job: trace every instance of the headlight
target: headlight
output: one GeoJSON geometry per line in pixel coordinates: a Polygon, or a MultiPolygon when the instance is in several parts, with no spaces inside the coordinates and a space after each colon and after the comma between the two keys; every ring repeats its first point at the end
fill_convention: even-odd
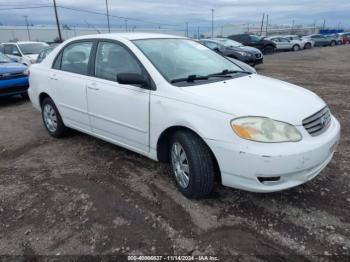
{"type": "Polygon", "coordinates": [[[248,53],[244,52],[239,52],[241,51],[237,52],[242,56],[248,56],[248,53]]]}
{"type": "Polygon", "coordinates": [[[34,64],[35,62],[36,64],[36,59],[30,59],[30,63],[34,64]]]}
{"type": "Polygon", "coordinates": [[[231,126],[234,131],[239,137],[250,140],[260,142],[272,143],[281,142],[296,142],[302,140],[302,135],[293,125],[263,117],[241,117],[243,118],[238,118],[231,121],[231,126]]]}
{"type": "Polygon", "coordinates": [[[29,75],[29,69],[25,69],[27,70],[23,71],[24,76],[25,75],[29,75]]]}

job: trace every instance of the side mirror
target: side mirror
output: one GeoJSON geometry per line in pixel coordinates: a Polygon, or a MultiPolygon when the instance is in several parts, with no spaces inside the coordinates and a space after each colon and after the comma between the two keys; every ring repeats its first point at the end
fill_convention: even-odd
{"type": "Polygon", "coordinates": [[[148,84],[148,79],[144,76],[140,74],[134,73],[121,73],[117,75],[117,82],[121,84],[130,85],[140,85],[143,87],[147,86],[148,84]]]}

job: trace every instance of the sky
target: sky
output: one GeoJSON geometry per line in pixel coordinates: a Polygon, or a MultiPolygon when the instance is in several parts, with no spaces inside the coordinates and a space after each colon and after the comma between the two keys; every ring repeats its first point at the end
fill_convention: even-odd
{"type": "MultiPolygon", "coordinates": [[[[350,28],[350,0],[240,0],[137,0],[108,0],[111,27],[120,28],[124,27],[149,28],[158,28],[178,30],[184,30],[187,22],[190,30],[199,27],[203,29],[211,29],[211,23],[212,9],[214,9],[214,26],[218,27],[228,23],[239,24],[259,24],[263,13],[269,14],[269,24],[273,25],[278,24],[291,25],[294,21],[295,25],[311,25],[315,24],[322,26],[325,18],[327,27],[341,27],[350,28]]],[[[28,16],[28,23],[35,25],[55,25],[53,0],[0,0],[0,25],[26,25],[24,16],[28,16]]],[[[57,0],[59,18],[62,25],[75,26],[107,27],[106,10],[106,4],[105,0],[57,0]]]]}

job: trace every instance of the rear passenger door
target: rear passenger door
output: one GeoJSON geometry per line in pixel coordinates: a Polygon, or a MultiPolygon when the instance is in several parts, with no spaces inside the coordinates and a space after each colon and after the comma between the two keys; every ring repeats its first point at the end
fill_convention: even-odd
{"type": "Polygon", "coordinates": [[[93,41],[80,41],[78,42],[74,42],[63,48],[63,49],[56,58],[48,79],[54,101],[59,110],[64,122],[68,126],[73,127],[77,129],[90,131],[90,124],[87,109],[86,84],[89,67],[91,61],[92,51],[94,43],[93,41]]]}
{"type": "Polygon", "coordinates": [[[93,73],[94,77],[90,77],[87,83],[87,87],[88,109],[91,123],[92,131],[97,135],[112,142],[137,151],[149,152],[149,109],[150,90],[139,86],[119,84],[116,77],[120,73],[128,73],[147,74],[139,62],[127,47],[115,41],[99,41],[96,51],[95,64],[93,67],[93,73]]]}

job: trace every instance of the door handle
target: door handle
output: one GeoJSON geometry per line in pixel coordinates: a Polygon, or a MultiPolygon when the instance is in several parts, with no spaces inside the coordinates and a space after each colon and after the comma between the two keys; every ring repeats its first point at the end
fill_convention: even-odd
{"type": "Polygon", "coordinates": [[[97,87],[96,88],[96,83],[92,83],[87,85],[88,89],[96,91],[100,89],[97,87]]]}
{"type": "Polygon", "coordinates": [[[54,80],[58,80],[57,76],[55,75],[51,75],[49,78],[49,79],[54,80]]]}

